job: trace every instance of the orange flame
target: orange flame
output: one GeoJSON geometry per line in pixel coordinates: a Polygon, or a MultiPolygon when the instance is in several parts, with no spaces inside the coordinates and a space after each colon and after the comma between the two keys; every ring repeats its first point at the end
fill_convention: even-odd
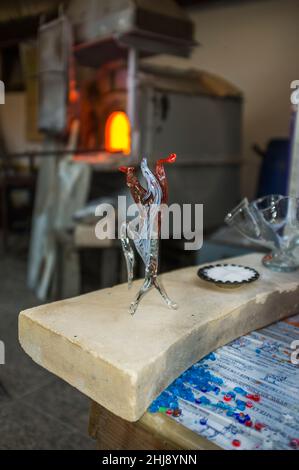
{"type": "Polygon", "coordinates": [[[131,152],[130,125],[129,119],[125,112],[121,111],[115,111],[110,114],[106,122],[105,131],[105,150],[112,153],[121,152],[127,155],[131,152]]]}

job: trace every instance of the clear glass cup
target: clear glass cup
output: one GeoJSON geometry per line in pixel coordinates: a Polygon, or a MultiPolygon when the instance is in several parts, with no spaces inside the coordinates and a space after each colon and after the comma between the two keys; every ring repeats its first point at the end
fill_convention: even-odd
{"type": "Polygon", "coordinates": [[[236,228],[244,236],[253,241],[269,248],[272,251],[263,258],[263,264],[267,267],[275,271],[290,272],[299,268],[299,256],[295,254],[299,244],[299,199],[280,195],[270,195],[258,199],[250,203],[246,198],[226,216],[225,220],[227,224],[236,228]]]}

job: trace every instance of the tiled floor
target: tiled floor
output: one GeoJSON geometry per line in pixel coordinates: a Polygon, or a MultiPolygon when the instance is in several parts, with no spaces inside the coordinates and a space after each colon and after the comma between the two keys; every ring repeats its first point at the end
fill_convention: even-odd
{"type": "Polygon", "coordinates": [[[21,255],[6,255],[0,254],[0,338],[5,344],[5,364],[0,366],[0,449],[95,449],[95,443],[88,435],[89,400],[70,386],[38,366],[23,352],[18,342],[17,321],[20,310],[33,306],[39,303],[32,293],[26,288],[26,258],[21,255]]]}

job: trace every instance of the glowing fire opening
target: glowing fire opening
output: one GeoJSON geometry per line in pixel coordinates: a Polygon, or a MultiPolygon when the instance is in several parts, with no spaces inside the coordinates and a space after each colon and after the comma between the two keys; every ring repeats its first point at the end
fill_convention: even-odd
{"type": "Polygon", "coordinates": [[[127,155],[129,155],[131,151],[130,130],[130,123],[128,118],[125,112],[119,111],[115,111],[110,114],[106,122],[105,131],[105,150],[112,153],[121,152],[127,155]]]}

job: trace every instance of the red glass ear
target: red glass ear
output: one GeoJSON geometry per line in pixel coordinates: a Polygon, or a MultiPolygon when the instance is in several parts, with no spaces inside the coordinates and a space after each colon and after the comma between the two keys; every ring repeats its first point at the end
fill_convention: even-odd
{"type": "Polygon", "coordinates": [[[159,181],[162,192],[162,204],[163,204],[167,203],[168,199],[168,185],[165,171],[164,167],[164,163],[174,163],[176,159],[176,155],[175,153],[171,153],[168,157],[161,159],[156,162],[155,173],[155,175],[158,180],[159,181]]]}
{"type": "Polygon", "coordinates": [[[170,163],[171,163],[175,162],[176,158],[177,157],[175,153],[171,153],[170,155],[165,158],[161,159],[157,161],[157,164],[170,163]]]}
{"type": "Polygon", "coordinates": [[[128,171],[128,167],[122,166],[121,165],[118,169],[120,170],[118,171],[125,173],[126,175],[128,171]]]}

